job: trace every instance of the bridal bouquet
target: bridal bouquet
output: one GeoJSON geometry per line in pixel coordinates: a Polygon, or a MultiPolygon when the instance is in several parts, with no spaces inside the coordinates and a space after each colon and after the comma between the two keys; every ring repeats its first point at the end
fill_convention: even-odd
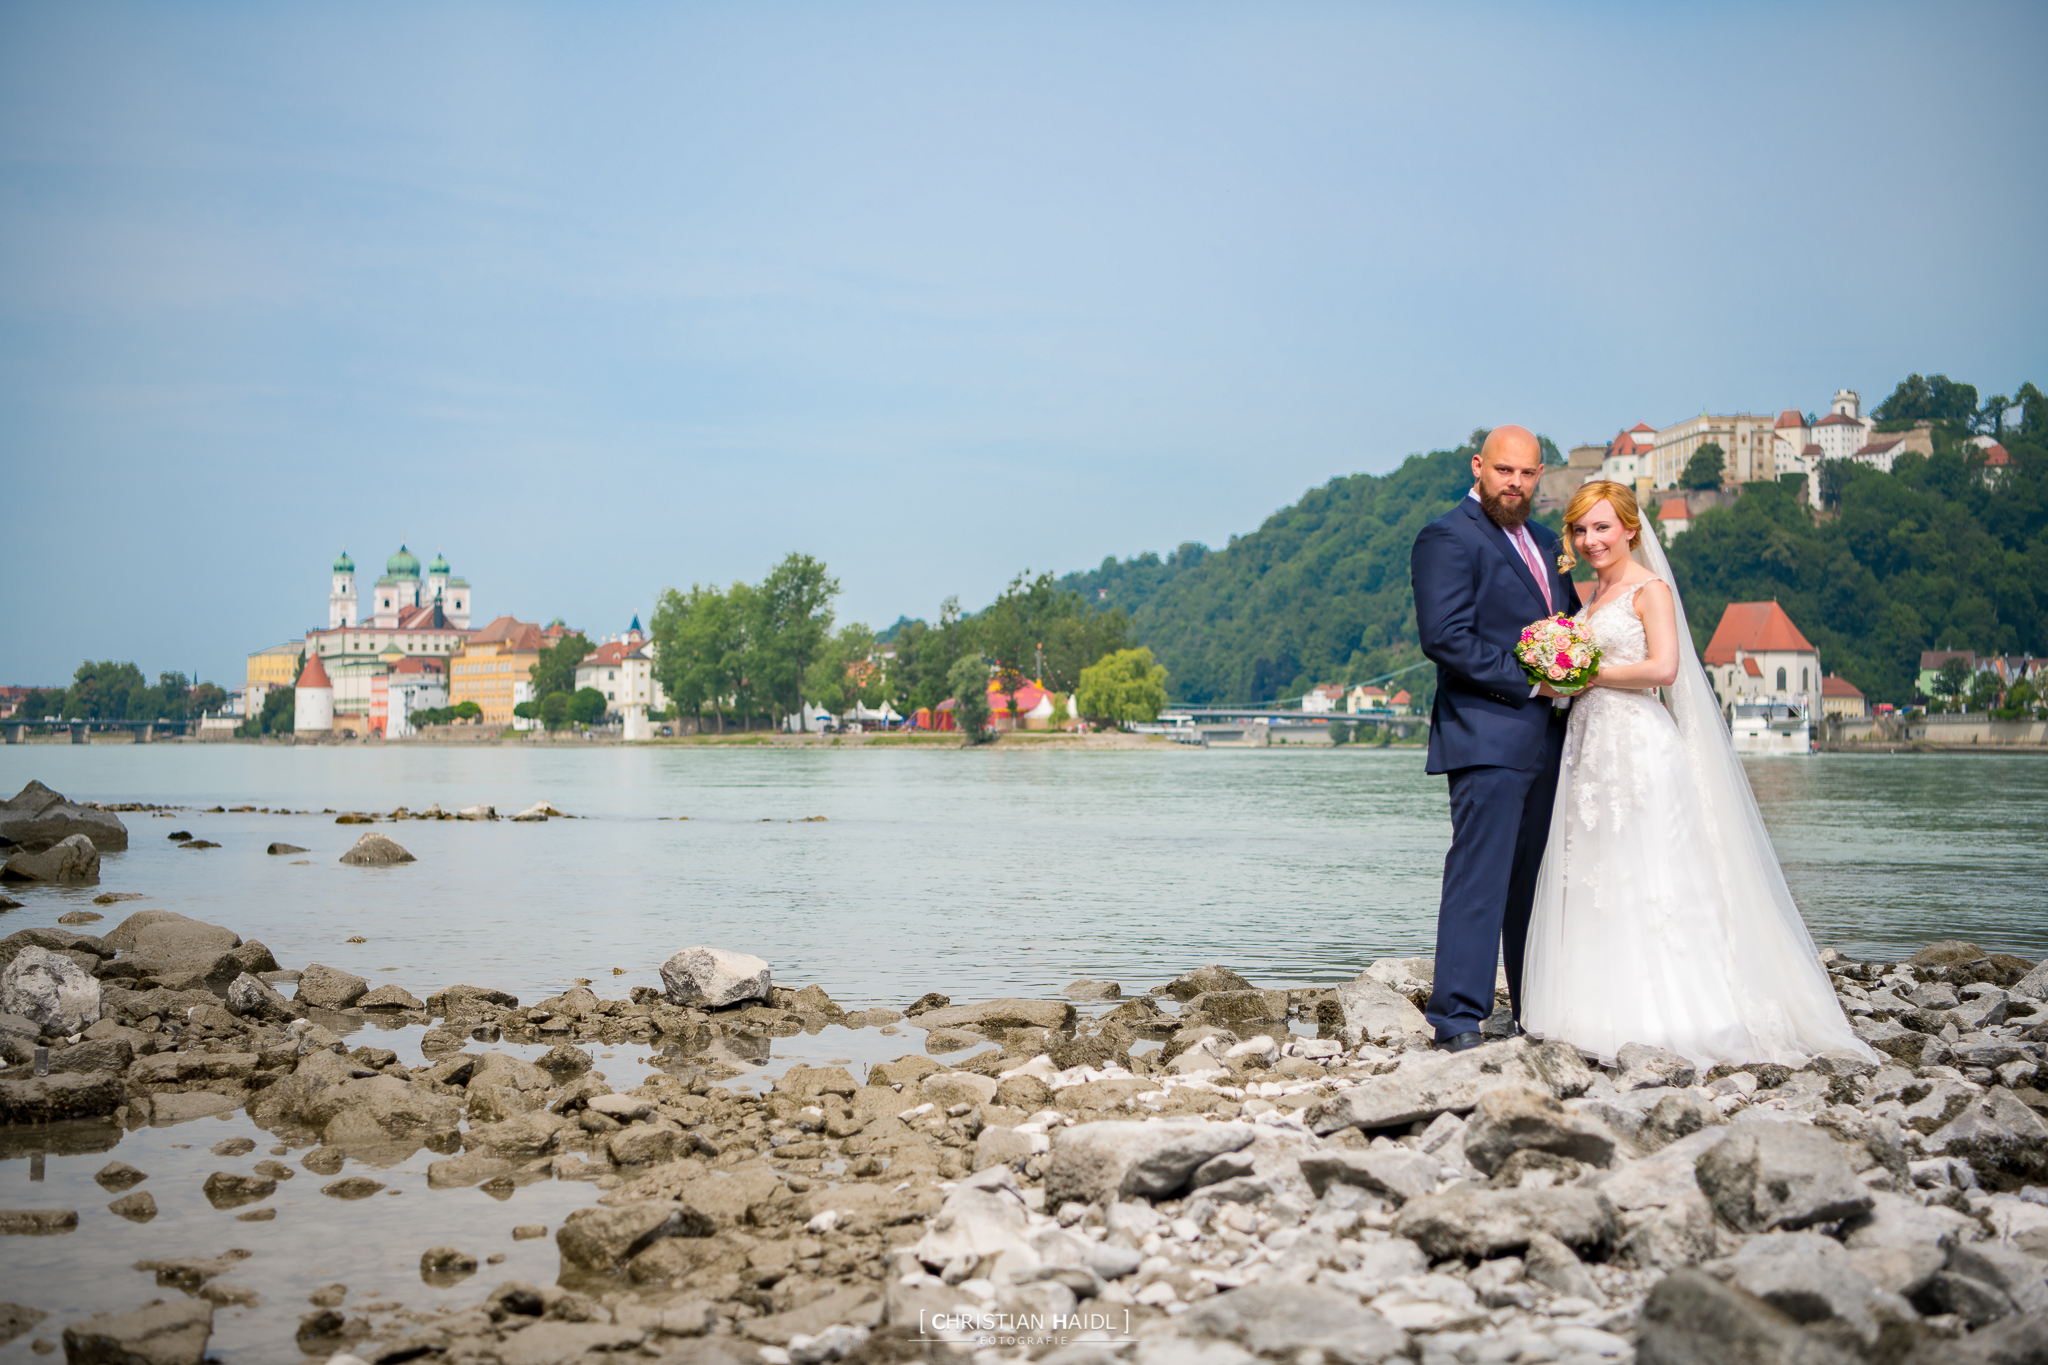
{"type": "Polygon", "coordinates": [[[1584,626],[1565,614],[1533,622],[1522,630],[1516,652],[1525,673],[1533,683],[1546,683],[1559,693],[1576,693],[1588,686],[1598,669],[1603,654],[1584,626]]]}

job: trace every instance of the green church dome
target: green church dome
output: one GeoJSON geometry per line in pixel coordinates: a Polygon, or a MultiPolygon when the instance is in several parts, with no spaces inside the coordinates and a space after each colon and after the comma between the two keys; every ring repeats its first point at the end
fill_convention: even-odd
{"type": "Polygon", "coordinates": [[[429,564],[427,572],[431,575],[440,575],[445,576],[451,573],[451,568],[444,556],[437,552],[436,558],[429,564]]]}
{"type": "Polygon", "coordinates": [[[401,544],[400,550],[387,560],[386,574],[393,577],[405,577],[418,578],[420,571],[420,561],[401,544]]]}
{"type": "Polygon", "coordinates": [[[355,568],[353,561],[344,550],[333,563],[333,571],[337,573],[353,573],[355,568]]]}

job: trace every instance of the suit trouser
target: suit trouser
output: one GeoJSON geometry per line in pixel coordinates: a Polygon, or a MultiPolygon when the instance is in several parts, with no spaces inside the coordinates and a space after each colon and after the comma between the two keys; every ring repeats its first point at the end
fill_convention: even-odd
{"type": "Polygon", "coordinates": [[[1548,736],[1543,763],[1528,771],[1477,765],[1448,773],[1454,839],[1446,857],[1438,921],[1434,988],[1425,1013],[1440,1041],[1476,1029],[1493,1012],[1496,957],[1504,959],[1512,1012],[1519,1022],[1523,961],[1536,881],[1547,840],[1561,758],[1561,733],[1548,736]]]}

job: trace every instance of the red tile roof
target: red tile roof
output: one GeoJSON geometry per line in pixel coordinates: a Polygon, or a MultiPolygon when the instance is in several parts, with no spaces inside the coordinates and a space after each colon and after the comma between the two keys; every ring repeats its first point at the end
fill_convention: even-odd
{"type": "Polygon", "coordinates": [[[1865,695],[1851,683],[1835,674],[1829,674],[1824,677],[1821,691],[1822,697],[1850,697],[1862,699],[1865,695]]]}
{"type": "Polygon", "coordinates": [[[1663,502],[1659,509],[1658,516],[1660,520],[1689,520],[1689,507],[1683,499],[1671,499],[1663,502]]]}
{"type": "Polygon", "coordinates": [[[1819,455],[1823,453],[1823,448],[1817,443],[1807,443],[1802,450],[1802,455],[1819,455]]]}
{"type": "Polygon", "coordinates": [[[1752,677],[1761,677],[1762,671],[1760,665],[1754,657],[1743,659],[1743,668],[1746,675],[1752,677]]]}
{"type": "Polygon", "coordinates": [[[314,653],[309,656],[295,686],[299,688],[331,688],[332,684],[318,654],[314,653]]]}
{"type": "Polygon", "coordinates": [[[1796,428],[1806,426],[1805,418],[1799,411],[1787,409],[1780,413],[1775,424],[1776,429],[1796,428]]]}
{"type": "Polygon", "coordinates": [[[2010,465],[2010,458],[2009,454],[2002,445],[1995,442],[1985,448],[1985,463],[1989,468],[2010,465]]]}
{"type": "Polygon", "coordinates": [[[1777,602],[1729,603],[1702,658],[1708,665],[1735,663],[1738,650],[1753,654],[1764,652],[1816,652],[1814,647],[1799,631],[1777,602]]]}
{"type": "Polygon", "coordinates": [[[581,660],[581,664],[618,665],[631,651],[631,647],[625,643],[615,641],[600,646],[581,660]]]}
{"type": "Polygon", "coordinates": [[[1633,427],[1629,429],[1631,433],[1638,432],[1648,432],[1654,434],[1656,429],[1647,424],[1640,422],[1633,427]]]}
{"type": "Polygon", "coordinates": [[[470,644],[504,644],[516,652],[537,652],[542,646],[542,632],[536,624],[520,622],[508,614],[495,619],[482,629],[470,635],[470,644]]]}
{"type": "Polygon", "coordinates": [[[1900,444],[1904,437],[1895,437],[1889,440],[1873,441],[1867,443],[1855,452],[1856,456],[1884,454],[1900,444]]]}
{"type": "Polygon", "coordinates": [[[1831,413],[1827,416],[1820,419],[1815,426],[1848,424],[1853,425],[1862,425],[1858,420],[1841,413],[1831,413]]]}

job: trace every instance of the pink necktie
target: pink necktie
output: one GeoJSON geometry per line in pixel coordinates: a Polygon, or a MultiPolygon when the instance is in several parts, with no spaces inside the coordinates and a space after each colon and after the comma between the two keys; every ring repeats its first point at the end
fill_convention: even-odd
{"type": "Polygon", "coordinates": [[[1555,609],[1547,578],[1539,561],[1533,545],[1533,538],[1524,531],[1513,537],[1539,587],[1548,612],[1555,609]]]}

